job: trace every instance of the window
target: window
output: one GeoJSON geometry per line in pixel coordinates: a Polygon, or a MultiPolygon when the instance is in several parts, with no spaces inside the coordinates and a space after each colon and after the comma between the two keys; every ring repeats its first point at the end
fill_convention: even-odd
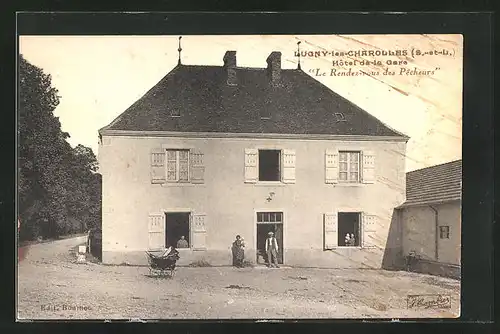
{"type": "Polygon", "coordinates": [[[339,180],[342,182],[350,182],[355,183],[360,182],[360,152],[340,151],[339,154],[339,180]]]}
{"type": "Polygon", "coordinates": [[[440,239],[449,239],[449,236],[450,230],[449,226],[441,226],[439,227],[440,233],[440,239]]]}
{"type": "Polygon", "coordinates": [[[200,150],[193,148],[173,148],[153,147],[151,150],[150,171],[152,184],[168,184],[174,186],[190,184],[203,184],[205,171],[204,160],[204,155],[200,150]]]}
{"type": "Polygon", "coordinates": [[[343,113],[335,113],[335,116],[337,120],[337,122],[342,122],[346,121],[345,117],[343,113]]]}
{"type": "Polygon", "coordinates": [[[296,157],[295,150],[291,149],[282,149],[284,150],[271,149],[245,148],[244,165],[244,182],[247,183],[270,182],[281,182],[285,184],[294,184],[296,179],[295,172],[296,157]]]}
{"type": "Polygon", "coordinates": [[[170,213],[166,213],[166,238],[165,243],[167,247],[172,246],[176,248],[188,248],[191,246],[190,237],[190,212],[176,212],[170,213]]]}
{"type": "Polygon", "coordinates": [[[257,215],[257,222],[260,223],[282,223],[283,221],[283,213],[281,212],[258,212],[257,215]]]}
{"type": "Polygon", "coordinates": [[[355,247],[360,246],[360,218],[361,214],[356,212],[338,212],[338,246],[351,247],[355,247]]]}
{"type": "Polygon", "coordinates": [[[189,150],[167,150],[167,182],[189,182],[189,150]]]}
{"type": "Polygon", "coordinates": [[[280,168],[280,164],[281,150],[259,150],[259,163],[258,167],[259,173],[259,181],[280,181],[280,174],[281,176],[280,168]]]}

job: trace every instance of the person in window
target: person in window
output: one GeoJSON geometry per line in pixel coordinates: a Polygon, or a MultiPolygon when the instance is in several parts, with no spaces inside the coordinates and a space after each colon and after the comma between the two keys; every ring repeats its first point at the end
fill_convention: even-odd
{"type": "Polygon", "coordinates": [[[350,239],[350,246],[354,246],[356,245],[355,240],[354,234],[352,233],[351,232],[350,239]]]}
{"type": "Polygon", "coordinates": [[[345,246],[350,246],[350,236],[348,232],[345,237],[345,246]]]}
{"type": "Polygon", "coordinates": [[[267,266],[272,268],[273,264],[276,268],[279,268],[277,261],[278,245],[278,244],[273,232],[269,232],[268,234],[268,238],[266,240],[265,248],[267,255],[267,266]]]}
{"type": "Polygon", "coordinates": [[[177,248],[189,248],[189,244],[188,243],[184,236],[180,236],[182,237],[178,240],[177,244],[177,248]]]}
{"type": "Polygon", "coordinates": [[[243,240],[240,235],[237,235],[235,240],[232,245],[233,265],[234,266],[239,268],[243,268],[244,254],[244,244],[243,240]]]}
{"type": "Polygon", "coordinates": [[[353,233],[349,234],[350,233],[347,233],[345,239],[345,245],[348,246],[355,246],[355,237],[353,233]]]}

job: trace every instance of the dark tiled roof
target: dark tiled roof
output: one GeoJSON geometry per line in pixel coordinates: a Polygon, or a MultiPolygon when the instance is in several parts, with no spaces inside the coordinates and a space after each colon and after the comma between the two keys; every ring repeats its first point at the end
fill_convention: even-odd
{"type": "Polygon", "coordinates": [[[101,130],[198,132],[306,134],[360,135],[408,137],[389,128],[377,119],[300,70],[281,69],[281,86],[276,87],[271,84],[265,68],[236,68],[238,86],[228,86],[226,70],[223,66],[204,66],[178,65],[157,84],[109,125],[101,130]],[[261,119],[261,114],[271,114],[270,119],[261,119]],[[181,112],[181,117],[170,117],[171,113],[181,112]],[[342,114],[345,121],[338,121],[342,114]]]}
{"type": "Polygon", "coordinates": [[[462,160],[458,160],[447,163],[413,171],[406,174],[406,202],[401,206],[406,206],[439,203],[462,199],[461,198],[462,162],[462,160]]]}

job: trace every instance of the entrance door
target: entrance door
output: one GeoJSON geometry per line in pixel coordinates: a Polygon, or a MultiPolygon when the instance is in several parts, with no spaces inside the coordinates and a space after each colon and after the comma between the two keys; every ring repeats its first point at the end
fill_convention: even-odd
{"type": "Polygon", "coordinates": [[[267,255],[265,251],[265,243],[269,232],[273,232],[275,237],[278,244],[278,263],[283,264],[283,212],[257,212],[257,263],[264,264],[267,260],[267,255]]]}

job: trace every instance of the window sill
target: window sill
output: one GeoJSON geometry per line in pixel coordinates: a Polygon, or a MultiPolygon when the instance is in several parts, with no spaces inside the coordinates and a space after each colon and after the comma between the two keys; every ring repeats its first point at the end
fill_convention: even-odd
{"type": "Polygon", "coordinates": [[[279,186],[284,186],[288,185],[288,183],[284,183],[280,181],[257,181],[259,182],[249,183],[248,181],[248,184],[252,184],[258,186],[270,187],[279,186]]]}
{"type": "Polygon", "coordinates": [[[356,183],[352,182],[353,183],[345,182],[339,182],[337,183],[333,183],[332,185],[336,187],[338,186],[341,187],[361,187],[367,184],[365,183],[360,182],[356,183]]]}
{"type": "Polygon", "coordinates": [[[331,249],[324,249],[324,251],[332,251],[344,249],[368,249],[373,247],[361,246],[338,246],[331,249]]]}
{"type": "Polygon", "coordinates": [[[206,251],[206,249],[196,248],[174,248],[180,253],[187,253],[201,251],[206,251]]]}
{"type": "Polygon", "coordinates": [[[161,186],[164,187],[191,187],[202,186],[205,184],[201,183],[182,182],[168,182],[166,183],[162,183],[161,186]]]}

